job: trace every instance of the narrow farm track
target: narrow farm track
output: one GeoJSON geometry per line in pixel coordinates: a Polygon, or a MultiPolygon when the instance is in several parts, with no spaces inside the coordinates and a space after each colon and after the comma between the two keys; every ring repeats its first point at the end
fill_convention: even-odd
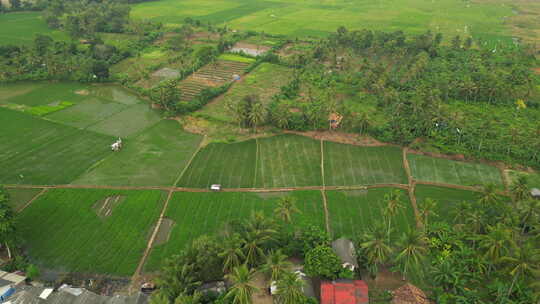
{"type": "Polygon", "coordinates": [[[30,205],[37,199],[49,190],[46,188],[45,188],[43,189],[21,208],[18,210],[15,211],[17,212],[21,212],[30,205]]]}
{"type": "Polygon", "coordinates": [[[327,203],[327,199],[325,190],[320,189],[323,200],[323,204],[325,216],[325,223],[327,232],[330,236],[334,236],[333,235],[332,231],[330,227],[329,213],[327,203]]]}
{"type": "Polygon", "coordinates": [[[407,176],[408,182],[408,192],[409,198],[413,207],[414,212],[416,220],[417,227],[421,227],[422,224],[419,210],[417,204],[417,202],[415,194],[415,190],[416,182],[413,177],[412,174],[408,160],[407,155],[408,148],[404,147],[402,150],[403,166],[405,170],[407,176]]]}
{"type": "Polygon", "coordinates": [[[136,286],[139,281],[140,276],[145,263],[150,253],[154,243],[156,237],[163,221],[166,210],[167,210],[168,204],[174,192],[173,190],[169,190],[167,197],[163,205],[160,215],[149,240],[146,247],[142,257],[133,275],[131,280],[132,284],[130,290],[134,290],[139,286],[136,286]]]}

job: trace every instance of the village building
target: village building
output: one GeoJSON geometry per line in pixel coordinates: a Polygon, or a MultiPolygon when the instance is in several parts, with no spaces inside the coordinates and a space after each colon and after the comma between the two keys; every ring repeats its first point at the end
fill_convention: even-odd
{"type": "Polygon", "coordinates": [[[369,303],[368,288],[367,284],[361,280],[337,280],[335,281],[323,281],[321,284],[321,304],[365,304],[369,303]]]}
{"type": "Polygon", "coordinates": [[[17,287],[15,292],[3,303],[8,304],[86,304],[145,304],[149,302],[149,298],[148,295],[141,293],[131,296],[124,296],[120,295],[110,296],[99,295],[82,288],[76,288],[66,285],[64,285],[55,291],[53,288],[30,286],[26,286],[17,287]]]}
{"type": "Polygon", "coordinates": [[[345,238],[340,238],[332,242],[332,247],[337,256],[339,257],[342,263],[343,268],[347,268],[352,271],[358,268],[358,264],[355,249],[354,243],[350,240],[345,238]]]}
{"type": "Polygon", "coordinates": [[[429,304],[430,302],[424,292],[415,286],[409,283],[407,283],[393,292],[393,297],[392,304],[429,304]]]}
{"type": "Polygon", "coordinates": [[[344,117],[337,113],[331,113],[329,116],[328,121],[329,119],[329,125],[330,129],[337,129],[340,125],[341,122],[343,118],[344,117]]]}
{"type": "Polygon", "coordinates": [[[540,189],[536,188],[531,189],[531,193],[530,191],[532,197],[536,199],[540,199],[540,189]]]}

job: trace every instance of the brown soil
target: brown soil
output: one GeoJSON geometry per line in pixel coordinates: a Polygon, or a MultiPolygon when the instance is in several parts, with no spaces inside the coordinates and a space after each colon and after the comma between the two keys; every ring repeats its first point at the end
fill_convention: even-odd
{"type": "Polygon", "coordinates": [[[163,219],[159,228],[156,236],[153,245],[161,245],[167,243],[170,237],[171,232],[173,228],[176,223],[171,219],[167,218],[163,218],[163,219]]]}
{"type": "Polygon", "coordinates": [[[306,132],[288,131],[284,131],[287,133],[310,137],[318,140],[322,140],[335,142],[354,145],[361,146],[387,146],[392,145],[385,143],[381,142],[371,137],[351,133],[347,133],[336,131],[310,131],[306,132]]]}
{"type": "Polygon", "coordinates": [[[270,285],[270,282],[268,282],[262,273],[257,273],[254,278],[253,282],[252,282],[254,286],[255,286],[259,289],[252,296],[252,303],[255,304],[273,304],[273,300],[271,295],[269,293],[268,289],[270,285]]]}
{"type": "Polygon", "coordinates": [[[212,33],[204,31],[203,32],[199,32],[195,33],[189,37],[189,40],[219,40],[219,34],[215,33],[212,33]]]}
{"type": "Polygon", "coordinates": [[[75,94],[86,96],[89,95],[90,91],[89,93],[89,90],[83,89],[81,90],[79,90],[75,91],[75,94]]]}
{"type": "Polygon", "coordinates": [[[540,75],[540,67],[535,67],[537,68],[533,68],[533,70],[536,74],[540,75]]]}
{"type": "Polygon", "coordinates": [[[395,273],[386,268],[381,268],[376,278],[373,280],[367,273],[362,276],[364,280],[368,285],[371,289],[372,288],[380,290],[394,290],[400,287],[405,283],[402,279],[402,277],[399,273],[395,273]]]}
{"type": "Polygon", "coordinates": [[[92,207],[100,218],[103,218],[111,216],[112,214],[113,209],[121,203],[125,198],[125,196],[119,195],[114,195],[105,198],[96,202],[92,207]]]}

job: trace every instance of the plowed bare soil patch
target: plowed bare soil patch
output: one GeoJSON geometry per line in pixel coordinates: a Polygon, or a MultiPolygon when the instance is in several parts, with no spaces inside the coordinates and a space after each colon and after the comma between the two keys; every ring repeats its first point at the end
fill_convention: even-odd
{"type": "Polygon", "coordinates": [[[167,243],[169,240],[171,232],[173,228],[176,223],[171,219],[167,218],[163,218],[163,219],[157,233],[156,237],[154,241],[154,245],[161,245],[167,243]]]}

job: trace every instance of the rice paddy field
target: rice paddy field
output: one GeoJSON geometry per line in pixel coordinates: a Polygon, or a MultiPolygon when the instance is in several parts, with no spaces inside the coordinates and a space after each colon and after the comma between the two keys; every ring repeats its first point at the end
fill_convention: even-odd
{"type": "Polygon", "coordinates": [[[136,136],[125,141],[125,148],[118,152],[109,156],[87,173],[79,177],[73,184],[90,185],[167,186],[174,185],[177,178],[195,152],[202,138],[201,136],[184,132],[178,122],[174,120],[163,120],[154,125],[136,136]]]}
{"type": "Polygon", "coordinates": [[[70,182],[80,175],[90,166],[110,153],[110,144],[114,139],[108,136],[74,128],[41,119],[16,111],[0,108],[0,121],[2,121],[2,132],[0,132],[0,183],[9,184],[65,184],[70,182]]]}
{"type": "Polygon", "coordinates": [[[22,209],[29,201],[42,191],[42,189],[22,188],[11,188],[6,190],[10,198],[8,204],[14,209],[12,210],[18,211],[22,209]]]}
{"type": "Polygon", "coordinates": [[[165,258],[179,251],[190,241],[204,234],[210,234],[222,231],[230,221],[244,221],[255,211],[259,211],[268,216],[272,216],[277,205],[277,200],[284,196],[293,196],[296,200],[296,206],[301,210],[301,214],[295,214],[292,222],[296,225],[308,223],[317,225],[324,229],[324,213],[321,195],[319,191],[295,191],[293,192],[263,193],[241,193],[237,192],[217,193],[199,193],[177,192],[172,197],[165,214],[168,219],[173,221],[172,228],[166,226],[167,231],[163,231],[161,244],[154,246],[145,268],[148,271],[157,270],[165,258]]]}
{"type": "Polygon", "coordinates": [[[421,181],[470,186],[480,186],[491,183],[501,188],[503,187],[502,177],[498,168],[486,164],[469,162],[456,161],[442,158],[438,158],[415,154],[408,154],[407,156],[411,169],[413,177],[417,180],[421,181]]]}
{"type": "Polygon", "coordinates": [[[403,164],[402,150],[398,147],[389,146],[375,147],[364,147],[324,141],[325,185],[330,186],[358,185],[379,184],[407,184],[407,179],[403,164]]]}
{"type": "Polygon", "coordinates": [[[224,187],[229,188],[249,188],[253,187],[255,176],[255,168],[257,149],[257,145],[255,139],[232,144],[216,143],[209,144],[198,152],[188,168],[179,181],[176,186],[194,188],[208,188],[213,184],[220,184],[224,187]]]}
{"type": "Polygon", "coordinates": [[[469,34],[475,37],[487,39],[491,41],[510,40],[510,29],[504,26],[505,17],[513,16],[512,7],[503,1],[488,4],[483,1],[464,1],[442,0],[435,1],[417,0],[402,2],[391,0],[369,1],[349,1],[341,0],[329,2],[288,0],[226,0],[218,2],[207,0],[202,1],[188,0],[164,0],[133,5],[132,16],[138,18],[159,21],[169,25],[181,23],[187,17],[220,25],[226,25],[234,29],[255,31],[299,37],[310,36],[323,36],[335,31],[340,25],[353,29],[370,28],[374,30],[391,31],[401,30],[411,33],[422,33],[429,29],[435,32],[441,32],[451,38],[457,34],[469,34]],[[315,23],[314,16],[318,16],[315,23]]]}
{"type": "Polygon", "coordinates": [[[158,217],[165,193],[160,191],[133,191],[78,189],[51,189],[35,201],[22,212],[19,219],[21,235],[32,258],[39,266],[83,273],[93,273],[129,276],[133,273],[146,246],[150,233],[150,229],[158,217]],[[115,205],[111,203],[110,197],[115,197],[115,205]]]}
{"type": "MultiPolygon", "coordinates": [[[[222,96],[199,111],[197,113],[225,122],[234,122],[233,116],[227,109],[227,103],[237,102],[246,96],[251,95],[256,95],[262,102],[266,104],[270,102],[273,95],[279,92],[281,86],[287,84],[292,76],[290,68],[268,63],[262,63],[237,83],[233,84],[231,88],[222,96]]],[[[239,57],[241,56],[225,54],[228,56],[234,56],[239,57]]]]}
{"type": "Polygon", "coordinates": [[[414,227],[415,221],[414,210],[405,190],[390,188],[375,188],[377,189],[361,190],[333,191],[326,191],[329,216],[330,228],[334,238],[345,237],[356,239],[365,231],[374,225],[383,223],[383,211],[386,206],[383,200],[385,195],[393,191],[400,193],[401,201],[401,207],[394,218],[396,222],[395,225],[397,232],[401,232],[410,227],[414,227]]]}
{"type": "Polygon", "coordinates": [[[267,138],[254,139],[232,144],[216,143],[210,144],[201,150],[195,157],[188,169],[184,174],[177,185],[182,187],[199,188],[207,188],[212,184],[219,184],[227,188],[278,188],[289,187],[318,186],[322,185],[321,169],[320,142],[309,138],[295,135],[280,135],[267,138]]]}
{"type": "Polygon", "coordinates": [[[40,12],[15,12],[17,13],[0,14],[0,45],[5,45],[9,44],[16,45],[27,45],[32,43],[36,35],[40,34],[52,36],[56,40],[69,40],[67,34],[61,31],[49,29],[42,17],[40,12]]]}

